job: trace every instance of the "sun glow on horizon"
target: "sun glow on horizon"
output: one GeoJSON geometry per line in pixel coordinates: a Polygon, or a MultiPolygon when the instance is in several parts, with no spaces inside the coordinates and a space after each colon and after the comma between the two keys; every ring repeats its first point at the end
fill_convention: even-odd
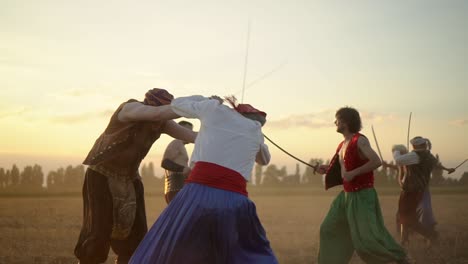
{"type": "MultiPolygon", "coordinates": [[[[177,97],[195,94],[210,95],[241,95],[248,19],[252,21],[246,82],[245,101],[269,113],[264,132],[284,148],[307,161],[312,158],[329,159],[341,139],[333,127],[334,111],[347,104],[360,110],[364,126],[363,132],[375,147],[370,128],[371,124],[375,128],[384,159],[390,160],[392,144],[405,143],[409,111],[413,113],[411,136],[421,135],[432,139],[434,153],[439,153],[444,163],[455,165],[467,157],[468,112],[466,106],[468,45],[467,20],[468,4],[464,2],[445,2],[431,3],[416,1],[411,3],[373,2],[338,5],[327,1],[286,3],[259,0],[255,5],[244,2],[200,2],[196,5],[187,1],[182,9],[180,3],[145,1],[137,3],[115,3],[63,1],[30,2],[26,5],[16,1],[1,2],[0,28],[3,37],[0,46],[0,129],[0,152],[26,156],[77,157],[70,160],[79,160],[85,156],[119,104],[131,98],[141,100],[146,90],[155,87],[166,88],[177,97]]],[[[296,163],[271,145],[273,163],[293,169],[296,163]]],[[[160,156],[171,139],[163,135],[150,152],[151,157],[160,156]]]]}

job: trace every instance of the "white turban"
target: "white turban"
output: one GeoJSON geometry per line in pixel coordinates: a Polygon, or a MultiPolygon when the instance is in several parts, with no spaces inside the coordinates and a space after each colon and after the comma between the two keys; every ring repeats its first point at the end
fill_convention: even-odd
{"type": "Polygon", "coordinates": [[[425,138],[418,136],[416,137],[415,137],[410,141],[413,146],[417,146],[426,145],[428,150],[431,150],[432,145],[429,139],[427,138],[425,138]]]}
{"type": "Polygon", "coordinates": [[[410,143],[415,146],[418,146],[423,145],[427,143],[427,139],[426,139],[422,137],[418,136],[411,139],[410,143]]]}

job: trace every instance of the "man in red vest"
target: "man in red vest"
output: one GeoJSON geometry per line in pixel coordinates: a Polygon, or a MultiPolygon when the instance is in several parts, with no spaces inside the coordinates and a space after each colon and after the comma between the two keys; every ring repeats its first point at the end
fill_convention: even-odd
{"type": "Polygon", "coordinates": [[[360,115],[356,109],[349,107],[344,107],[335,112],[337,132],[343,134],[345,140],[340,143],[330,164],[321,166],[318,171],[325,175],[325,185],[326,189],[342,184],[344,189],[333,201],[329,211],[320,228],[320,247],[318,259],[318,263],[348,263],[355,250],[365,263],[386,263],[390,262],[409,263],[404,250],[393,238],[387,230],[384,225],[378,198],[374,186],[374,178],[373,171],[381,166],[381,161],[376,153],[371,147],[368,139],[358,132],[362,129],[360,115]]]}

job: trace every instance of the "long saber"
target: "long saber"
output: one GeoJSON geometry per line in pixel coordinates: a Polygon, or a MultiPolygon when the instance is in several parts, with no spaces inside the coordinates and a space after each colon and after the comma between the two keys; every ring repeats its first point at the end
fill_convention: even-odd
{"type": "Polygon", "coordinates": [[[464,161],[454,168],[455,170],[461,166],[467,161],[468,161],[468,159],[465,159],[464,161]]]}
{"type": "Polygon", "coordinates": [[[285,61],[279,65],[263,75],[262,76],[247,84],[246,89],[250,88],[251,87],[258,82],[259,82],[265,79],[274,73],[279,70],[288,63],[285,61]]]}
{"type": "Polygon", "coordinates": [[[249,83],[246,84],[244,88],[235,92],[234,95],[240,94],[240,93],[244,94],[246,90],[250,88],[260,82],[269,77],[274,73],[278,71],[282,68],[288,63],[286,61],[280,64],[276,67],[262,75],[249,83]]]}
{"type": "MultiPolygon", "coordinates": [[[[246,79],[248,62],[250,38],[251,24],[250,18],[249,17],[248,24],[247,38],[246,45],[246,51],[245,55],[244,66],[243,83],[242,92],[241,103],[243,103],[244,95],[246,87],[246,79]]],[[[264,134],[263,135],[264,137],[279,149],[294,159],[312,168],[313,168],[313,173],[315,174],[318,169],[319,165],[317,161],[316,165],[312,165],[298,158],[287,151],[274,142],[264,134]]],[[[267,77],[274,72],[281,68],[286,63],[282,63],[279,67],[276,68],[264,75],[258,79],[255,80],[248,85],[248,87],[250,87],[257,82],[267,77]]]]}
{"type": "Polygon", "coordinates": [[[246,46],[246,50],[244,64],[243,84],[242,88],[242,92],[241,103],[243,103],[244,97],[245,88],[246,82],[247,68],[248,64],[249,48],[250,36],[251,22],[249,17],[248,24],[248,28],[246,46]]]}
{"type": "Polygon", "coordinates": [[[407,138],[407,149],[409,149],[409,144],[410,130],[411,124],[412,112],[410,112],[408,125],[407,138]]]}
{"type": "Polygon", "coordinates": [[[313,173],[315,174],[318,169],[319,165],[318,161],[316,164],[317,165],[312,165],[298,158],[287,151],[274,142],[264,134],[262,135],[275,146],[286,154],[293,158],[294,159],[312,168],[313,168],[313,173]]]}
{"type": "Polygon", "coordinates": [[[376,136],[373,126],[371,126],[373,135],[376,145],[381,161],[383,161],[383,159],[380,149],[376,136]]]}

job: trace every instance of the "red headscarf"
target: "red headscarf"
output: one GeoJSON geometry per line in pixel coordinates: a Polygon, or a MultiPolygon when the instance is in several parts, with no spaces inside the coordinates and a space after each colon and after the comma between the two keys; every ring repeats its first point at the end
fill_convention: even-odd
{"type": "Polygon", "coordinates": [[[167,90],[159,88],[154,88],[150,90],[145,94],[144,104],[148,105],[157,106],[166,105],[170,104],[174,97],[167,90]]]}
{"type": "Polygon", "coordinates": [[[231,105],[236,111],[242,114],[252,113],[253,114],[257,114],[262,116],[266,118],[267,114],[266,113],[255,108],[252,105],[248,104],[236,104],[237,100],[238,99],[234,96],[228,96],[230,97],[225,97],[225,98],[231,105]]]}

